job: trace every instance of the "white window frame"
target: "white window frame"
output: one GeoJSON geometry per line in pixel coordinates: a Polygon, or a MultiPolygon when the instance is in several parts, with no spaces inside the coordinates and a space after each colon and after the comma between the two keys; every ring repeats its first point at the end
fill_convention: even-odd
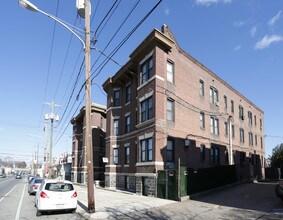
{"type": "Polygon", "coordinates": [[[166,71],[167,69],[167,81],[171,83],[174,83],[174,62],[170,60],[167,60],[166,71]]]}

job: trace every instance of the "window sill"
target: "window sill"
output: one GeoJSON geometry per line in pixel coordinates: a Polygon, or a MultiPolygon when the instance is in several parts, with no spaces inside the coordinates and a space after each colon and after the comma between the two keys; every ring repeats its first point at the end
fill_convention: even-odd
{"type": "Polygon", "coordinates": [[[136,125],[137,130],[138,129],[142,127],[150,124],[155,121],[155,118],[151,118],[153,119],[150,119],[146,121],[140,123],[136,125]]]}
{"type": "Polygon", "coordinates": [[[141,166],[156,166],[157,165],[164,166],[164,162],[153,161],[150,161],[146,162],[142,162],[136,163],[136,167],[141,166]]]}
{"type": "Polygon", "coordinates": [[[117,167],[121,167],[121,165],[107,165],[104,167],[115,167],[113,168],[117,167]]]}

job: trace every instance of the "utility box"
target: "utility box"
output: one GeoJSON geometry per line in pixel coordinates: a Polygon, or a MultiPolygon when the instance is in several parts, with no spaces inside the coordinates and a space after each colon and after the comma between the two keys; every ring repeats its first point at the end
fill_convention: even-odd
{"type": "MultiPolygon", "coordinates": [[[[76,8],[80,17],[85,18],[85,0],[76,0],[76,8]]],[[[88,0],[89,2],[89,15],[91,15],[91,4],[90,0],[88,0]]]]}

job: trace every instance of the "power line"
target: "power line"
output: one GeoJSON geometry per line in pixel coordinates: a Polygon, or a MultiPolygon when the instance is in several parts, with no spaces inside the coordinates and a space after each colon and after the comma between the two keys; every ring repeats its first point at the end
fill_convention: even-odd
{"type": "MultiPolygon", "coordinates": [[[[84,63],[84,58],[81,64],[79,72],[78,72],[76,80],[72,91],[70,97],[69,95],[69,99],[66,106],[61,118],[61,120],[56,127],[58,127],[65,115],[69,105],[73,96],[76,86],[78,82],[78,80],[82,72],[82,68],[84,63]]],[[[76,101],[76,99],[73,105],[74,107],[74,105],[76,101]]]]}
{"type": "MultiPolygon", "coordinates": [[[[96,70],[92,72],[90,76],[92,81],[93,81],[93,79],[97,77],[101,72],[106,65],[119,50],[126,42],[131,36],[138,28],[149,16],[157,7],[163,0],[159,0],[159,2],[147,13],[133,29],[128,34],[116,47],[104,61],[100,65],[96,70]],[[100,68],[99,72],[96,75],[92,76],[99,68],[100,68]]],[[[81,87],[77,96],[79,96],[80,93],[85,85],[86,81],[87,80],[85,80],[81,87]]]]}
{"type": "MultiPolygon", "coordinates": [[[[96,31],[95,35],[98,39],[99,36],[102,32],[111,18],[112,16],[119,6],[121,2],[121,0],[119,0],[118,4],[116,5],[114,9],[109,16],[107,20],[104,24],[103,27],[102,27],[100,32],[98,34],[96,31]]],[[[97,40],[96,38],[95,40],[97,40]]]]}
{"type": "Polygon", "coordinates": [[[98,0],[97,6],[93,8],[95,8],[95,9],[92,16],[91,22],[92,24],[95,16],[100,3],[100,0],[98,0]]]}
{"type": "MultiPolygon", "coordinates": [[[[110,58],[112,58],[119,50],[127,41],[131,36],[140,26],[151,14],[157,7],[162,1],[163,0],[159,0],[159,2],[143,17],[140,21],[130,32],[117,46],[110,54],[110,58]]],[[[104,68],[109,61],[111,59],[105,59],[105,62],[100,65],[93,73],[92,71],[91,77],[92,75],[91,80],[92,80],[98,76],[104,68]],[[98,73],[96,75],[92,76],[98,69],[99,69],[98,73]]]]}
{"type": "MultiPolygon", "coordinates": [[[[141,0],[138,0],[134,6],[132,8],[121,24],[116,31],[112,37],[108,42],[106,46],[104,48],[102,52],[100,50],[99,52],[101,53],[94,63],[93,64],[91,68],[92,69],[96,63],[97,63],[101,56],[102,55],[106,56],[107,58],[109,57],[104,54],[105,51],[113,40],[118,33],[126,22],[130,16],[133,12],[135,8],[136,8],[140,1],[141,0]]],[[[93,48],[96,50],[99,50],[95,48],[93,48]]]]}
{"type": "MultiPolygon", "coordinates": [[[[53,149],[62,137],[66,131],[70,123],[70,121],[65,127],[63,131],[62,133],[61,131],[61,134],[56,140],[53,146],[53,149]]],[[[72,118],[73,118],[81,105],[84,99],[84,96],[81,102],[80,102],[77,108],[72,116],[72,118]]]]}
{"type": "Polygon", "coordinates": [[[100,27],[108,16],[116,4],[117,4],[118,0],[116,0],[112,5],[111,7],[106,14],[100,23],[95,31],[95,35],[97,33],[100,27]]]}
{"type": "MultiPolygon", "coordinates": [[[[51,48],[49,58],[47,74],[46,79],[44,92],[44,96],[43,101],[47,100],[46,99],[47,92],[47,88],[49,83],[50,71],[51,63],[51,59],[53,52],[54,41],[55,35],[56,23],[58,22],[54,21],[53,31],[51,44],[51,48]]],[[[38,132],[39,132],[41,125],[41,121],[43,113],[43,110],[44,108],[42,104],[40,115],[39,121],[38,132]]],[[[59,0],[57,0],[56,14],[55,12],[56,18],[58,14],[59,4],[59,0]]]]}
{"type": "MultiPolygon", "coordinates": [[[[58,81],[54,96],[53,101],[57,95],[57,94],[61,80],[64,70],[66,62],[68,56],[71,43],[72,42],[73,34],[71,34],[70,37],[66,53],[62,67],[61,73],[60,74],[59,81],[58,81]]],[[[74,26],[75,25],[77,21],[77,16],[75,22],[74,26]]]]}

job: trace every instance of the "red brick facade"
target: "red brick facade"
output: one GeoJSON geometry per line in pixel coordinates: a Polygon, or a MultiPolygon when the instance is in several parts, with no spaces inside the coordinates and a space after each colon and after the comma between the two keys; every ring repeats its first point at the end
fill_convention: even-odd
{"type": "Polygon", "coordinates": [[[171,169],[176,168],[179,159],[182,166],[194,168],[204,168],[213,166],[226,165],[230,163],[241,164],[246,164],[253,168],[253,176],[263,176],[263,169],[265,151],[264,144],[264,112],[224,81],[180,48],[168,27],[164,25],[161,31],[155,29],[148,36],[135,50],[130,56],[130,60],[112,77],[103,84],[104,89],[107,93],[107,119],[106,142],[106,156],[108,160],[105,173],[106,186],[126,189],[140,194],[156,196],[156,175],[158,170],[171,169]],[[230,146],[233,150],[233,161],[230,161],[230,146]],[[130,102],[126,101],[128,94],[130,86],[130,102]],[[126,120],[130,120],[128,133],[126,120]],[[115,130],[115,124],[118,129],[118,134],[115,130]],[[203,85],[203,95],[201,91],[201,85],[203,85]],[[241,107],[244,114],[239,113],[241,107]],[[233,112],[231,102],[233,102],[233,112]],[[200,120],[202,115],[204,120],[200,120]]]}

